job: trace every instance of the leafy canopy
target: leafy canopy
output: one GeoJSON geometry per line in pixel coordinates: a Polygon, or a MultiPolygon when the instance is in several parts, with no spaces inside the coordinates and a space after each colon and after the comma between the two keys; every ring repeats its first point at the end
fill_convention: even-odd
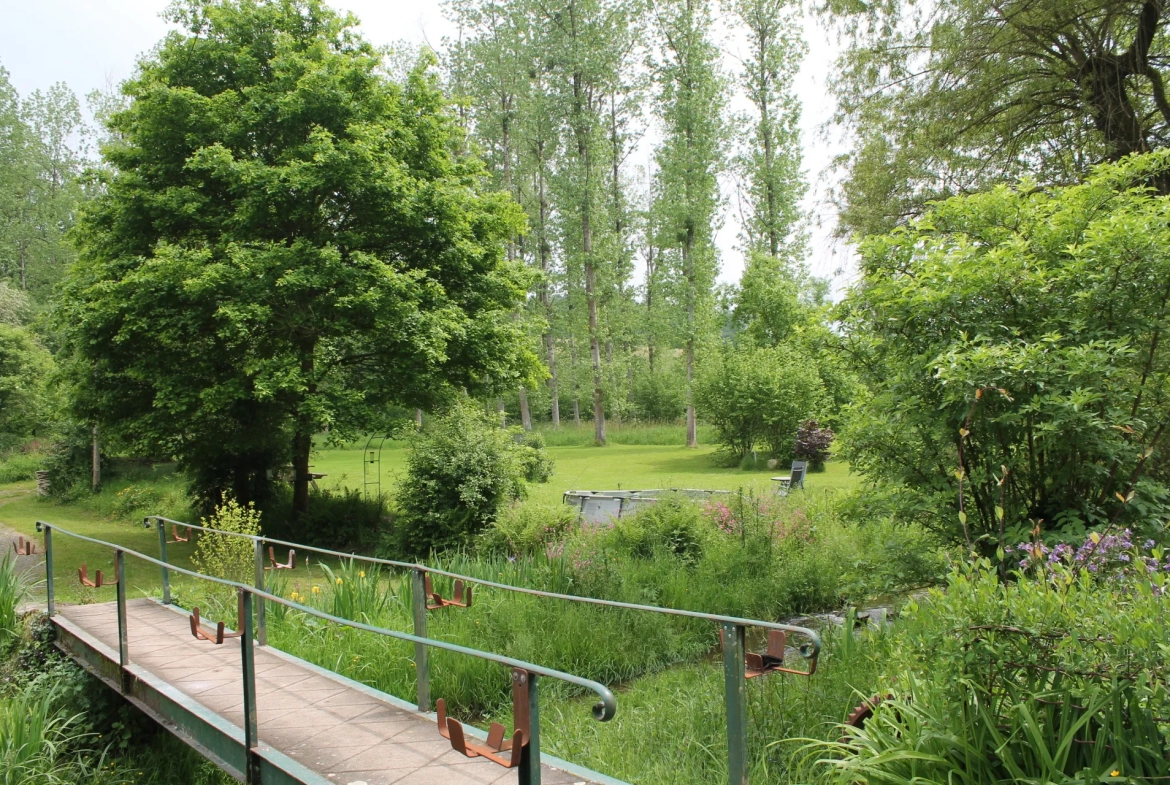
{"type": "Polygon", "coordinates": [[[66,283],[58,318],[70,353],[77,414],[103,423],[106,433],[136,450],[176,454],[195,473],[197,489],[211,499],[227,486],[241,502],[264,497],[267,470],[292,458],[307,505],[307,466],[312,434],[326,428],[339,435],[375,426],[389,404],[425,405],[461,389],[491,389],[530,374],[536,363],[511,315],[529,286],[525,269],[503,258],[504,243],[523,228],[523,216],[505,195],[485,192],[483,165],[473,156],[458,154],[463,138],[426,58],[398,85],[385,75],[381,54],[357,35],[352,16],[341,16],[316,0],[191,0],[173,5],[168,18],[181,29],[168,35],[123,89],[132,103],[111,116],[103,194],[86,210],[76,236],[82,257],[66,283]]]}
{"type": "Polygon", "coordinates": [[[1160,152],[1099,167],[1083,185],[1042,191],[1029,182],[945,201],[905,229],[867,239],[861,246],[862,277],[841,308],[850,347],[873,396],[855,407],[846,438],[851,465],[894,494],[897,511],[962,540],[958,508],[961,476],[966,518],[972,537],[1000,541],[1003,528],[1024,531],[1039,523],[1045,531],[1070,536],[1113,519],[1150,520],[1165,507],[1168,470],[1166,436],[1170,421],[1170,356],[1164,334],[1170,327],[1170,199],[1154,194],[1146,184],[1170,170],[1170,153],[1160,152]]]}

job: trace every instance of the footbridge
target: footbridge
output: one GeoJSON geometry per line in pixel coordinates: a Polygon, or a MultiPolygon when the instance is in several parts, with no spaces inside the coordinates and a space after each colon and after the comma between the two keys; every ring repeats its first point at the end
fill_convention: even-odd
{"type": "Polygon", "coordinates": [[[602,723],[615,717],[618,703],[607,685],[569,673],[427,636],[427,612],[472,604],[474,587],[533,595],[553,600],[704,619],[718,625],[723,643],[729,783],[739,785],[748,783],[746,680],[775,673],[812,676],[821,647],[817,633],[807,628],[771,622],[553,593],[480,579],[419,564],[369,557],[149,516],[144,523],[158,530],[159,555],[155,557],[39,520],[43,541],[48,613],[57,631],[56,646],[172,733],[241,782],[252,784],[359,785],[486,785],[491,783],[611,785],[620,781],[541,751],[540,684],[555,679],[596,695],[592,716],[602,723]],[[266,611],[277,604],[316,618],[320,623],[356,629],[412,643],[416,690],[413,701],[384,693],[268,645],[266,611]],[[296,568],[293,551],[389,568],[411,576],[413,631],[408,633],[340,617],[271,592],[266,573],[296,568]],[[509,728],[495,723],[485,732],[448,716],[443,698],[431,701],[429,652],[435,648],[491,662],[511,672],[513,720],[509,728]],[[168,561],[167,546],[210,534],[252,540],[254,583],[233,582],[181,567],[168,561]],[[206,623],[196,608],[182,609],[172,599],[171,575],[185,576],[236,593],[238,615],[232,626],[206,623]],[[72,538],[111,550],[114,575],[90,574],[83,565],[55,563],[53,538],[72,538]],[[58,604],[53,580],[63,566],[89,587],[114,586],[114,601],[80,605],[58,604]],[[126,560],[137,561],[161,570],[161,598],[128,599],[126,560]],[[747,651],[745,630],[755,627],[767,631],[767,648],[763,654],[747,651]],[[454,580],[452,597],[446,598],[433,589],[432,575],[454,580]],[[273,546],[291,549],[286,563],[276,561],[273,546]]]}

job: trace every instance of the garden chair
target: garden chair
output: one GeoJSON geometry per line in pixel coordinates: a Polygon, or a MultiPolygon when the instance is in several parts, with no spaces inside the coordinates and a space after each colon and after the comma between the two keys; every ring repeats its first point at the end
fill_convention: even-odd
{"type": "Polygon", "coordinates": [[[781,496],[787,496],[790,490],[794,488],[799,488],[803,491],[803,479],[807,470],[807,461],[793,461],[791,467],[789,475],[772,477],[772,481],[778,483],[777,494],[781,496]]]}

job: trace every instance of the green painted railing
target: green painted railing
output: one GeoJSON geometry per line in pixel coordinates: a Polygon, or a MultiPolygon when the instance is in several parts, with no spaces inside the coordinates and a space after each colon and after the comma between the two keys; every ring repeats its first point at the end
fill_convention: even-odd
{"type": "MultiPolygon", "coordinates": [[[[257,561],[256,586],[251,586],[171,565],[166,559],[165,536],[160,537],[163,558],[157,559],[113,543],[78,534],[45,521],[37,521],[37,531],[44,535],[48,615],[55,615],[53,533],[109,548],[113,551],[117,574],[118,653],[123,693],[129,692],[130,651],[128,644],[125,559],[127,555],[161,568],[164,578],[164,593],[169,602],[169,576],[172,572],[235,589],[242,602],[244,613],[241,641],[241,666],[244,696],[244,733],[248,759],[246,783],[260,783],[259,760],[254,753],[258,740],[255,681],[254,642],[264,643],[263,608],[265,602],[273,602],[337,624],[414,643],[416,654],[423,652],[423,661],[416,664],[419,675],[419,708],[430,704],[424,674],[426,648],[437,648],[521,669],[530,674],[528,687],[530,734],[518,767],[520,785],[539,785],[541,781],[538,676],[554,678],[595,692],[600,699],[592,708],[594,718],[605,723],[616,714],[616,699],[605,685],[575,675],[508,657],[426,637],[425,633],[411,634],[345,619],[267,592],[263,587],[263,563],[257,561]],[[261,611],[254,616],[253,598],[260,600],[257,606],[261,611]]],[[[261,550],[257,541],[257,560],[261,550]]]]}
{"type": "MultiPolygon", "coordinates": [[[[730,785],[748,785],[748,768],[745,654],[746,629],[752,627],[789,632],[802,636],[806,641],[797,648],[802,657],[810,663],[807,675],[812,675],[821,650],[820,636],[809,628],[774,622],[549,592],[501,583],[412,563],[341,552],[267,537],[220,530],[158,516],[146,516],[144,525],[158,527],[162,559],[166,560],[166,525],[180,526],[193,530],[249,539],[254,543],[256,587],[264,587],[263,545],[277,545],[340,558],[387,566],[408,571],[412,574],[414,636],[426,639],[426,599],[423,582],[428,573],[505,591],[563,601],[706,620],[719,625],[722,633],[725,682],[725,710],[728,751],[728,780],[730,785]]],[[[429,674],[425,646],[416,643],[416,662],[418,674],[418,707],[425,712],[430,709],[429,674]]],[[[167,568],[163,567],[164,599],[170,598],[167,568]]],[[[263,606],[261,602],[259,639],[264,640],[263,606]]]]}

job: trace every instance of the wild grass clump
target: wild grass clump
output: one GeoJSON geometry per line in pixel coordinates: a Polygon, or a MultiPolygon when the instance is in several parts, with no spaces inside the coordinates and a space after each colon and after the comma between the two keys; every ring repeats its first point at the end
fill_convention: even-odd
{"type": "Polygon", "coordinates": [[[16,570],[16,560],[12,553],[6,553],[0,560],[0,653],[4,652],[20,632],[20,627],[17,609],[30,588],[29,581],[16,570]]]}
{"type": "Polygon", "coordinates": [[[907,606],[878,693],[891,695],[862,730],[849,730],[844,740],[813,747],[827,767],[826,777],[838,783],[870,782],[897,783],[961,781],[975,785],[1009,782],[1146,782],[1170,777],[1170,755],[1166,717],[1170,715],[1164,656],[1170,648],[1170,631],[1165,624],[1168,560],[1160,549],[1131,550],[1102,565],[1082,556],[1103,544],[1097,535],[1079,549],[1045,553],[1039,544],[1026,544],[1017,580],[1004,581],[989,560],[963,566],[950,575],[946,591],[933,590],[927,600],[907,606]]]}

